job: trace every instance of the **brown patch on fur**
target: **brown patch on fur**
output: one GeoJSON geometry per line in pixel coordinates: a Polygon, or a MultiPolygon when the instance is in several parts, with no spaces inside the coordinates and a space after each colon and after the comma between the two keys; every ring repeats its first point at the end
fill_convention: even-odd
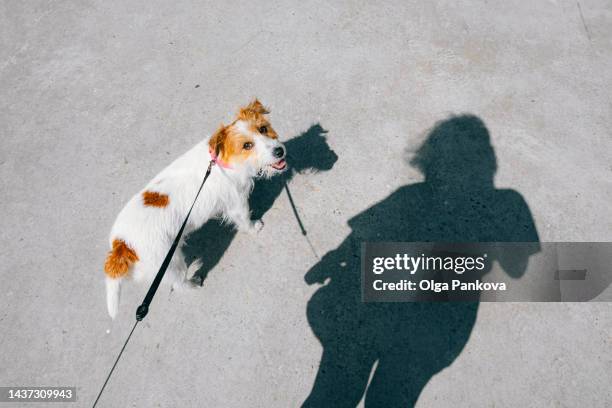
{"type": "Polygon", "coordinates": [[[227,137],[227,128],[222,123],[219,128],[211,137],[209,141],[209,146],[217,155],[222,151],[224,142],[227,137]]]}
{"type": "Polygon", "coordinates": [[[252,153],[253,155],[255,151],[254,149],[248,150],[244,149],[244,144],[248,142],[254,143],[252,139],[235,130],[233,127],[229,127],[226,132],[227,136],[224,141],[221,152],[221,156],[222,160],[228,163],[237,162],[241,162],[247,160],[252,153]]]}
{"type": "Polygon", "coordinates": [[[111,278],[116,279],[124,276],[128,273],[130,265],[138,261],[139,259],[135,251],[131,248],[121,239],[114,239],[112,245],[112,249],[108,254],[105,262],[104,269],[106,275],[111,278]]]}
{"type": "Polygon", "coordinates": [[[246,106],[240,109],[238,115],[238,119],[247,120],[251,117],[255,115],[263,115],[271,113],[266,107],[264,107],[262,103],[256,98],[246,106]]]}
{"type": "Polygon", "coordinates": [[[272,139],[277,139],[278,135],[271,126],[265,115],[271,112],[257,99],[255,99],[248,105],[240,109],[237,116],[237,120],[242,120],[248,122],[250,130],[261,134],[272,139]],[[264,125],[267,131],[264,134],[259,131],[264,125]]]}
{"type": "Polygon", "coordinates": [[[169,203],[169,195],[163,194],[156,192],[146,191],[142,193],[144,206],[158,207],[161,208],[166,207],[169,203]]]}
{"type": "Polygon", "coordinates": [[[210,148],[218,154],[218,157],[223,161],[227,163],[237,161],[246,160],[253,150],[245,150],[243,145],[247,142],[253,142],[253,140],[237,131],[232,124],[228,126],[221,125],[219,129],[214,133],[209,142],[210,148]]]}

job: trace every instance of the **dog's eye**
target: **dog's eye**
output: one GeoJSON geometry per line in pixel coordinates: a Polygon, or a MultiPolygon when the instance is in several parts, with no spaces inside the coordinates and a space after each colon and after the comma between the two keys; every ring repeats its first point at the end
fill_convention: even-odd
{"type": "Polygon", "coordinates": [[[262,134],[266,134],[268,130],[266,126],[262,126],[257,130],[262,134]]]}
{"type": "Polygon", "coordinates": [[[245,150],[249,150],[252,149],[253,145],[253,143],[251,142],[245,142],[243,146],[243,147],[245,150]]]}

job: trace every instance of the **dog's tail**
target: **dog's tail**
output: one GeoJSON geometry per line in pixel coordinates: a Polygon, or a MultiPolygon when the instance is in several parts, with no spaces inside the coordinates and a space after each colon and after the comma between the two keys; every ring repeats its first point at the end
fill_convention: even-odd
{"type": "Polygon", "coordinates": [[[104,267],[106,278],[107,306],[108,312],[111,318],[115,318],[118,311],[121,282],[129,272],[131,266],[139,260],[136,252],[125,243],[125,241],[118,239],[114,239],[112,243],[112,248],[107,257],[104,267]]]}
{"type": "Polygon", "coordinates": [[[113,319],[115,318],[118,312],[121,284],[121,278],[115,279],[107,277],[106,280],[106,288],[107,308],[109,316],[113,319]]]}

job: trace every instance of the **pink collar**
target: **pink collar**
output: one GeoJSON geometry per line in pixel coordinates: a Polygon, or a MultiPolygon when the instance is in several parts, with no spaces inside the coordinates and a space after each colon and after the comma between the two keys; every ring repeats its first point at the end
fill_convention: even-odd
{"type": "Polygon", "coordinates": [[[223,161],[218,157],[217,156],[212,148],[209,148],[209,153],[211,157],[212,160],[218,165],[223,168],[230,169],[233,167],[227,163],[223,161]]]}

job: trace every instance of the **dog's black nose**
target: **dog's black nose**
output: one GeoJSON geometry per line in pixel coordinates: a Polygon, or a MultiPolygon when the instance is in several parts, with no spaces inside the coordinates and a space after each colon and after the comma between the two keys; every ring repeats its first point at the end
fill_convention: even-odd
{"type": "Polygon", "coordinates": [[[285,151],[283,147],[276,147],[275,149],[274,147],[273,153],[276,158],[281,158],[285,155],[285,151]]]}

